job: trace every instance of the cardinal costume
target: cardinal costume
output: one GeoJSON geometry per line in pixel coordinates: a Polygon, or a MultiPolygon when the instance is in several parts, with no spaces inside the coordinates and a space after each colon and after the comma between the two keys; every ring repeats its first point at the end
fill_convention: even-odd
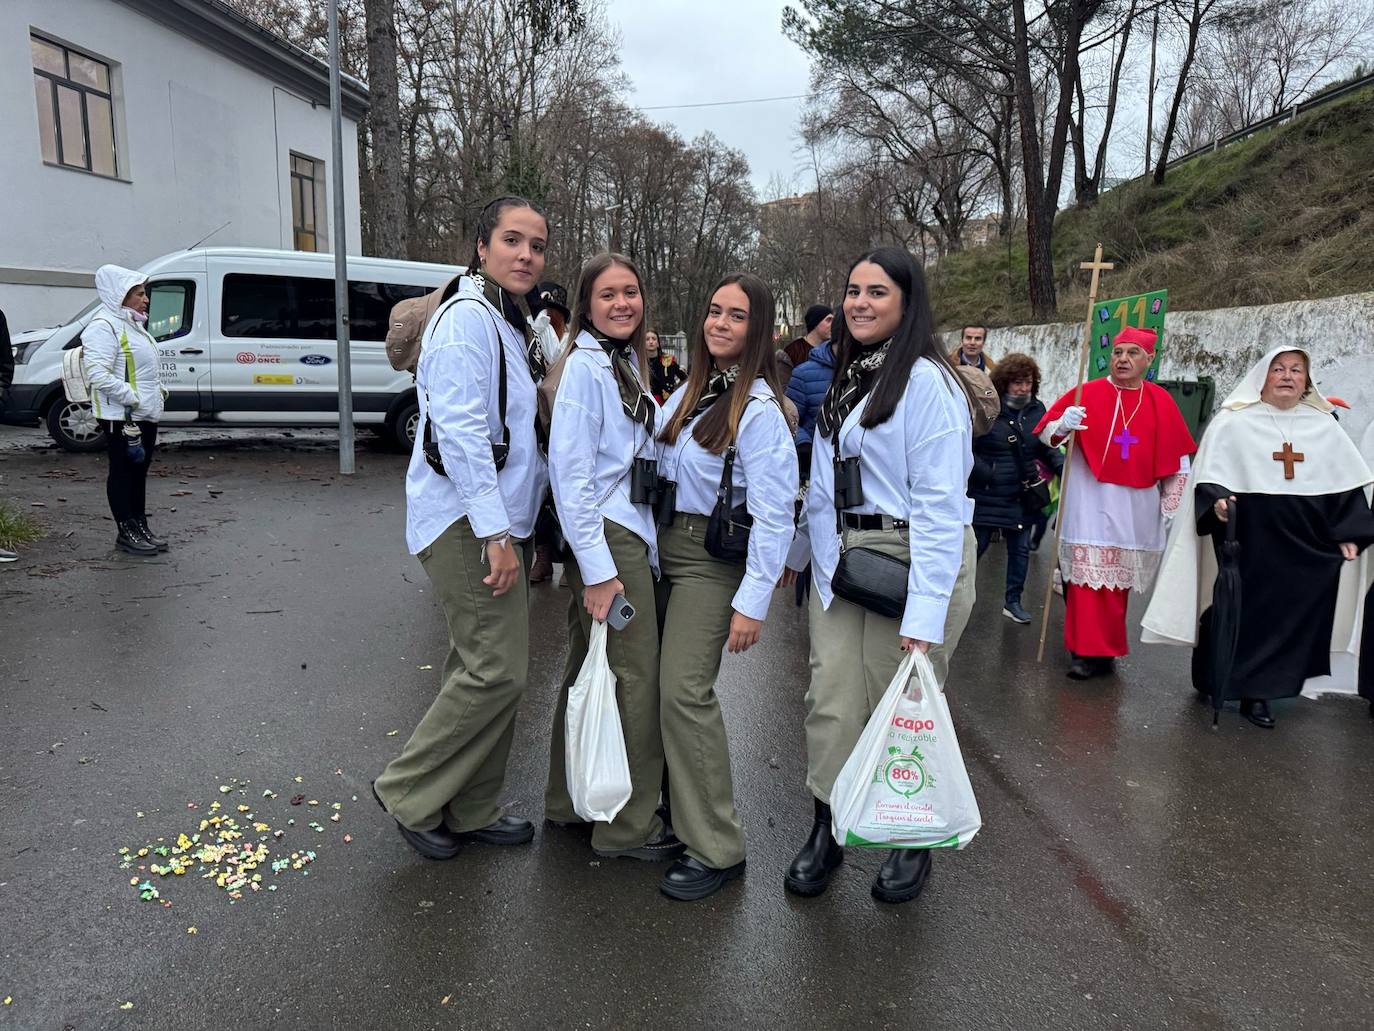
{"type": "Polygon", "coordinates": [[[1332,406],[1312,385],[1295,408],[1277,409],[1259,398],[1271,363],[1281,353],[1297,351],[1311,359],[1302,348],[1280,345],[1266,355],[1227,398],[1206,432],[1192,468],[1194,487],[1179,510],[1155,593],[1143,619],[1142,642],[1194,646],[1194,685],[1210,694],[1211,602],[1217,567],[1216,549],[1226,530],[1212,507],[1218,499],[1233,497],[1241,584],[1238,644],[1229,684],[1222,685],[1223,698],[1269,700],[1300,694],[1306,681],[1333,673],[1333,658],[1345,656],[1345,684],[1323,680],[1316,688],[1354,691],[1353,658],[1359,648],[1366,559],[1344,561],[1338,545],[1349,541],[1362,549],[1374,541],[1374,519],[1367,493],[1374,476],[1350,437],[1331,415],[1332,406]]]}
{"type": "MultiPolygon", "coordinates": [[[[1080,427],[1065,481],[1060,531],[1059,564],[1066,592],[1065,645],[1077,657],[1108,658],[1127,654],[1126,613],[1130,590],[1148,590],[1165,546],[1165,516],[1176,510],[1183,497],[1188,471],[1188,457],[1196,447],[1181,412],[1166,390],[1146,380],[1135,390],[1118,387],[1110,377],[1084,382],[1079,399],[1071,389],[1057,400],[1036,427],[1036,433],[1049,445],[1061,444],[1068,434],[1057,425],[1071,404],[1086,408],[1086,423],[1080,427]]],[[[1115,344],[1136,344],[1153,355],[1156,337],[1152,330],[1127,327],[1115,338],[1115,344]]]]}

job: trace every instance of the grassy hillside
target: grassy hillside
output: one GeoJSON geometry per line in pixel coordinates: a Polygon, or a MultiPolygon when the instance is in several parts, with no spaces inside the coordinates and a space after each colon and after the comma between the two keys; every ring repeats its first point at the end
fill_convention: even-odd
{"type": "MultiPolygon", "coordinates": [[[[1374,91],[1373,87],[1171,170],[1160,188],[1137,180],[1103,194],[1094,210],[1066,210],[1057,217],[1054,242],[1061,320],[1080,319],[1088,291],[1077,262],[1090,258],[1097,240],[1117,266],[1102,288],[1111,297],[1167,287],[1172,309],[1199,309],[1271,303],[1374,290],[1374,91]]],[[[975,321],[1004,326],[1029,322],[1026,248],[1023,234],[1009,246],[992,244],[948,257],[930,275],[937,316],[946,327],[975,321]]]]}

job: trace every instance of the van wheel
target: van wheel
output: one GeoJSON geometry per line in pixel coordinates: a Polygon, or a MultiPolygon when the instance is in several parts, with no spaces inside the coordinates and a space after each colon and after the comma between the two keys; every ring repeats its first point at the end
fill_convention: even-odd
{"type": "Polygon", "coordinates": [[[58,445],[68,451],[86,453],[102,451],[107,448],[107,435],[99,420],[95,416],[89,403],[70,401],[60,395],[47,410],[46,423],[49,434],[58,445]]]}
{"type": "Polygon", "coordinates": [[[388,422],[387,427],[393,446],[396,450],[408,453],[412,452],[419,425],[420,411],[417,399],[399,409],[394,417],[388,422]]]}

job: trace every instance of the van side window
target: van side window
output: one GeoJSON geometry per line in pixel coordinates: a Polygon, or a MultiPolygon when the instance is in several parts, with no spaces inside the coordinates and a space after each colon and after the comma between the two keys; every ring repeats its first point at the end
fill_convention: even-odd
{"type": "MultiPolygon", "coordinates": [[[[234,273],[224,277],[221,332],[227,337],[311,340],[333,340],[336,335],[334,312],[334,281],[329,279],[242,274],[234,273]]],[[[422,296],[433,290],[432,286],[349,281],[350,336],[352,340],[381,342],[385,339],[391,307],[400,300],[422,296]]]]}
{"type": "Polygon", "coordinates": [[[158,343],[184,336],[191,331],[194,318],[195,283],[191,281],[178,281],[164,280],[151,283],[149,289],[148,331],[158,343]]]}

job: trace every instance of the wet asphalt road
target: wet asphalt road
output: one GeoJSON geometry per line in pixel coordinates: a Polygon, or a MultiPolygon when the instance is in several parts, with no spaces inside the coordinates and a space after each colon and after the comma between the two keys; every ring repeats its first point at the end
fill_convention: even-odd
{"type": "MultiPolygon", "coordinates": [[[[881,906],[867,892],[881,855],[852,852],[828,894],[810,902],[783,893],[781,873],[809,827],[802,730],[806,621],[780,593],[757,649],[725,661],[721,686],[749,852],[747,877],[702,904],[673,903],[656,893],[659,866],[595,858],[581,833],[541,829],[532,847],[471,847],[453,863],[428,863],[409,851],[368,796],[367,783],[400,746],[433,695],[445,651],[445,628],[420,567],[403,548],[403,460],[363,438],[355,478],[340,478],[329,434],[173,434],[153,470],[149,507],[174,549],[153,562],[115,554],[103,504],[103,458],[55,452],[38,431],[0,429],[0,497],[38,516],[50,535],[0,572],[0,992],[1,1028],[520,1028],[539,1027],[1368,1028],[1374,1021],[1374,902],[1370,892],[1374,726],[1358,702],[1297,700],[1277,707],[1278,730],[1264,733],[1231,714],[1215,734],[1187,684],[1187,653],[1139,648],[1111,681],[1068,682],[1057,646],[1043,668],[1034,662],[1036,631],[1000,617],[1000,552],[979,573],[980,600],[953,666],[949,696],[985,825],[964,853],[938,853],[926,893],[913,905],[881,906]],[[140,900],[116,852],[194,831],[215,801],[286,832],[270,858],[313,848],[316,861],[235,902],[196,874],[155,879],[172,907],[140,900]]],[[[538,818],[568,594],[546,583],[533,591],[534,662],[507,783],[511,809],[538,818]]],[[[1029,597],[1039,598],[1048,556],[1034,556],[1029,597]]]]}

